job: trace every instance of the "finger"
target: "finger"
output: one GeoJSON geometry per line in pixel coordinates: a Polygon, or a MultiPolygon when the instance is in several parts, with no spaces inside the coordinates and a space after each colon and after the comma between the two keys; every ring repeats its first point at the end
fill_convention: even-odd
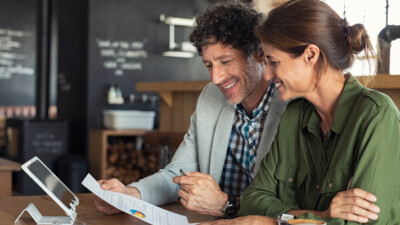
{"type": "Polygon", "coordinates": [[[351,219],[353,220],[351,221],[362,222],[369,219],[372,220],[376,220],[378,217],[379,216],[375,213],[360,207],[357,205],[344,205],[342,208],[342,213],[346,215],[345,216],[349,217],[349,221],[351,219]],[[358,220],[363,220],[361,221],[358,220]]]}
{"type": "Polygon", "coordinates": [[[335,198],[336,202],[340,202],[341,205],[347,205],[351,206],[354,205],[363,209],[369,211],[373,213],[378,213],[380,212],[380,208],[376,205],[364,199],[365,198],[350,196],[352,197],[344,197],[336,199],[335,198]]]}
{"type": "Polygon", "coordinates": [[[113,178],[113,179],[108,180],[104,182],[104,183],[100,185],[102,189],[106,190],[110,190],[117,189],[122,186],[120,185],[123,183],[120,183],[117,179],[113,178]]]}
{"type": "Polygon", "coordinates": [[[181,188],[178,192],[178,196],[181,197],[181,198],[186,200],[187,201],[188,200],[188,196],[191,195],[189,193],[182,189],[181,188]]]}
{"type": "Polygon", "coordinates": [[[186,199],[182,198],[181,197],[180,201],[183,206],[187,209],[188,207],[188,201],[186,199]]]}
{"type": "Polygon", "coordinates": [[[101,185],[102,184],[108,180],[98,180],[97,182],[101,185]]]}
{"type": "Polygon", "coordinates": [[[193,176],[205,178],[210,179],[214,179],[208,174],[207,174],[195,171],[196,172],[191,172],[186,174],[189,176],[193,176]]]}
{"type": "Polygon", "coordinates": [[[180,178],[184,176],[176,176],[174,177],[173,177],[172,181],[175,183],[179,184],[182,182],[180,180],[182,179],[180,178]]]}
{"type": "Polygon", "coordinates": [[[195,184],[196,180],[198,180],[198,178],[197,177],[189,176],[176,176],[178,177],[174,177],[173,180],[174,182],[179,184],[182,185],[191,185],[195,184]]]}
{"type": "Polygon", "coordinates": [[[100,187],[104,190],[109,190],[111,185],[110,183],[112,182],[108,180],[104,180],[102,181],[100,182],[102,183],[98,182],[100,183],[100,187]]]}
{"type": "Polygon", "coordinates": [[[349,213],[346,213],[344,217],[343,217],[345,220],[359,223],[366,223],[368,222],[368,218],[349,213]]]}
{"type": "Polygon", "coordinates": [[[371,193],[366,191],[359,188],[355,188],[347,191],[341,192],[340,193],[341,196],[354,196],[362,198],[367,200],[371,202],[376,202],[377,199],[376,196],[371,193]]]}
{"type": "Polygon", "coordinates": [[[190,187],[194,185],[181,184],[180,187],[181,185],[181,190],[183,190],[189,193],[190,193],[190,187]]]}

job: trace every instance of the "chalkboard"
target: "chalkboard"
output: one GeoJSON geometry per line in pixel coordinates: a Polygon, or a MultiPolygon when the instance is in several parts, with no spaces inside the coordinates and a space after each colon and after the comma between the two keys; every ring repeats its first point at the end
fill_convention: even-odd
{"type": "Polygon", "coordinates": [[[1,0],[0,3],[0,97],[0,105],[34,105],[35,80],[36,40],[36,0],[1,0]]]}
{"type": "MultiPolygon", "coordinates": [[[[160,15],[192,19],[198,10],[203,9],[210,4],[208,0],[170,0],[166,1],[154,0],[90,0],[89,6],[88,61],[88,89],[89,128],[98,128],[102,126],[101,110],[113,108],[154,110],[153,106],[136,103],[119,106],[108,105],[105,96],[110,85],[116,84],[121,88],[123,95],[127,96],[132,93],[142,95],[135,90],[135,83],[145,81],[170,81],[205,80],[209,79],[208,73],[200,58],[196,53],[194,58],[178,58],[162,56],[162,52],[169,50],[169,26],[159,20],[160,15]]],[[[175,26],[175,43],[187,42],[192,29],[191,27],[175,26]]]]}

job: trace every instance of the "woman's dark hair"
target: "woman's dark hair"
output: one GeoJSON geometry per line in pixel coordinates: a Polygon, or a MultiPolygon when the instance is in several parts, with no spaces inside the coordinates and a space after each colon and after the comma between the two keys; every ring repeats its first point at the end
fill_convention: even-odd
{"type": "Polygon", "coordinates": [[[250,4],[235,2],[224,2],[222,3],[218,3],[197,14],[195,21],[194,29],[190,36],[190,40],[196,48],[199,55],[202,55],[202,47],[219,42],[225,45],[232,45],[233,48],[243,51],[246,56],[248,56],[255,52],[262,53],[262,47],[261,42],[254,32],[255,27],[262,21],[262,14],[257,12],[253,9],[252,9],[250,4]]]}
{"type": "Polygon", "coordinates": [[[256,28],[256,35],[264,42],[270,44],[283,51],[290,53],[295,57],[300,56],[309,44],[316,44],[320,49],[320,58],[319,63],[320,73],[322,68],[326,69],[327,65],[339,70],[345,70],[351,67],[354,61],[354,57],[364,50],[367,61],[371,66],[371,60],[374,53],[368,34],[362,24],[356,24],[350,27],[345,19],[341,19],[335,11],[325,3],[319,0],[289,0],[270,11],[266,19],[261,25],[256,28]]]}

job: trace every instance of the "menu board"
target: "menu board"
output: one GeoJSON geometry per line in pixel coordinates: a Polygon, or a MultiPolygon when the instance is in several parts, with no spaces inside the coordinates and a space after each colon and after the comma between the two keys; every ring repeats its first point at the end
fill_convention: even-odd
{"type": "Polygon", "coordinates": [[[36,36],[36,0],[1,0],[0,3],[0,97],[0,105],[34,105],[35,80],[36,36]]]}

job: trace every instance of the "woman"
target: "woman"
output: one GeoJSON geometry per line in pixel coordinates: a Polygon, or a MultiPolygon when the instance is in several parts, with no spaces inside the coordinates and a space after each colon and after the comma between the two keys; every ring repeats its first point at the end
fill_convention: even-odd
{"type": "Polygon", "coordinates": [[[249,216],[229,221],[220,221],[216,224],[254,224],[258,222],[265,224],[276,224],[274,218],[284,213],[291,214],[301,218],[325,220],[328,224],[345,224],[351,221],[361,223],[400,224],[400,118],[399,111],[388,96],[361,86],[352,75],[343,73],[352,65],[355,55],[363,51],[367,59],[371,58],[372,50],[370,41],[363,25],[357,24],[351,26],[337,15],[329,6],[318,0],[293,0],[284,3],[270,12],[265,22],[258,28],[257,33],[262,42],[267,63],[266,77],[274,81],[281,98],[285,100],[293,99],[282,117],[277,135],[269,153],[262,163],[253,183],[246,190],[241,207],[240,215],[261,215],[265,217],[249,216]]]}
{"type": "Polygon", "coordinates": [[[400,138],[399,111],[390,98],[383,94],[361,86],[353,76],[343,72],[352,65],[355,55],[364,50],[367,59],[371,58],[371,44],[363,25],[357,24],[351,26],[343,20],[326,4],[317,0],[295,0],[287,2],[270,12],[267,19],[257,30],[258,35],[262,41],[267,64],[266,79],[272,79],[275,83],[280,96],[284,100],[301,97],[291,102],[282,118],[276,138],[269,154],[263,162],[253,183],[245,192],[241,215],[257,214],[275,217],[283,213],[287,213],[304,218],[322,218],[330,224],[343,224],[348,220],[362,223],[395,224],[400,223],[400,138]]]}

